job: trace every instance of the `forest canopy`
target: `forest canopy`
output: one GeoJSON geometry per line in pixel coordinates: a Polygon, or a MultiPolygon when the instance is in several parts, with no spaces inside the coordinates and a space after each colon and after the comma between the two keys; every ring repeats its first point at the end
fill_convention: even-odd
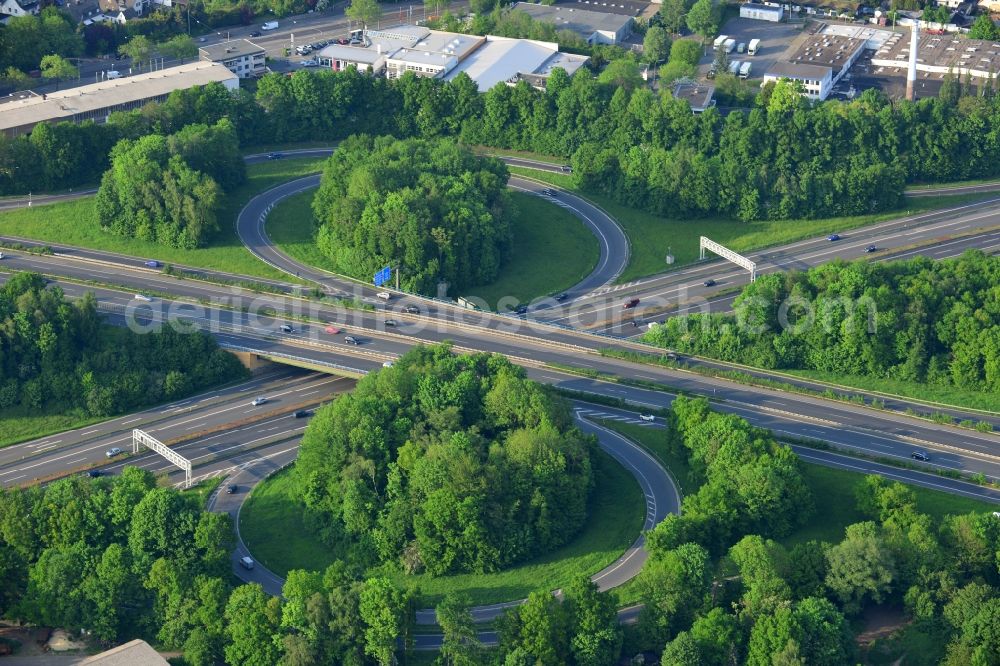
{"type": "Polygon", "coordinates": [[[321,538],[329,545],[350,539],[375,560],[400,563],[405,571],[438,574],[462,571],[491,572],[565,544],[584,524],[591,485],[591,439],[575,428],[567,405],[502,356],[483,354],[458,356],[446,345],[415,348],[394,365],[361,379],[355,390],[317,412],[306,431],[295,470],[309,514],[321,538]]]}
{"type": "Polygon", "coordinates": [[[477,156],[452,140],[399,140],[389,137],[356,136],[344,141],[328,161],[312,208],[320,224],[317,239],[320,249],[332,259],[338,271],[367,281],[386,265],[400,271],[400,286],[424,294],[436,294],[438,280],[445,280],[454,290],[494,282],[512,247],[512,204],[506,191],[507,169],[498,159],[477,156]]]}

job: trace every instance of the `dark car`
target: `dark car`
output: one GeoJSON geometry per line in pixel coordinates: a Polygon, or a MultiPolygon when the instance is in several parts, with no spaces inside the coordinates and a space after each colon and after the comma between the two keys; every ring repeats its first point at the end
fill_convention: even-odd
{"type": "Polygon", "coordinates": [[[348,344],[355,345],[359,345],[360,343],[358,339],[353,336],[348,335],[344,337],[344,342],[348,344]]]}
{"type": "Polygon", "coordinates": [[[567,300],[569,296],[568,293],[562,293],[556,296],[555,295],[555,300],[559,302],[561,302],[567,300]]]}
{"type": "Polygon", "coordinates": [[[413,305],[408,305],[404,308],[404,312],[411,314],[419,314],[420,310],[417,306],[413,305]]]}
{"type": "Polygon", "coordinates": [[[238,488],[239,487],[235,484],[229,484],[226,488],[226,493],[229,494],[233,494],[237,492],[238,488]]]}
{"type": "Polygon", "coordinates": [[[873,244],[868,246],[865,250],[866,253],[873,253],[877,251],[878,249],[876,245],[873,244]]]}
{"type": "Polygon", "coordinates": [[[709,279],[703,282],[705,287],[711,287],[716,285],[716,281],[713,279],[709,279]]]}
{"type": "Polygon", "coordinates": [[[383,323],[388,327],[396,327],[398,323],[397,322],[396,320],[392,319],[388,319],[383,323]]]}
{"type": "Polygon", "coordinates": [[[150,261],[145,261],[144,264],[147,267],[154,268],[158,268],[162,265],[159,261],[155,260],[148,260],[150,261]]]}
{"type": "Polygon", "coordinates": [[[103,476],[103,471],[99,469],[87,470],[87,476],[91,478],[97,478],[103,476]]]}
{"type": "Polygon", "coordinates": [[[623,309],[631,309],[636,307],[641,300],[637,298],[633,298],[624,303],[623,309]]]}
{"type": "Polygon", "coordinates": [[[294,414],[295,419],[296,418],[303,418],[307,417],[311,415],[311,412],[308,410],[297,410],[294,414]]]}
{"type": "Polygon", "coordinates": [[[514,313],[520,315],[526,314],[528,310],[528,306],[521,304],[523,305],[519,305],[514,309],[514,313]]]}
{"type": "Polygon", "coordinates": [[[929,455],[922,451],[914,451],[909,455],[912,459],[920,461],[925,461],[923,462],[929,461],[929,455]]]}
{"type": "Polygon", "coordinates": [[[841,239],[840,235],[838,234],[832,234],[828,236],[828,240],[831,241],[837,241],[841,239]]]}
{"type": "Polygon", "coordinates": [[[271,152],[266,155],[267,159],[271,160],[280,159],[284,156],[283,155],[282,153],[275,152],[271,152]]]}
{"type": "Polygon", "coordinates": [[[257,31],[252,31],[249,36],[252,37],[261,37],[261,32],[257,31]]]}

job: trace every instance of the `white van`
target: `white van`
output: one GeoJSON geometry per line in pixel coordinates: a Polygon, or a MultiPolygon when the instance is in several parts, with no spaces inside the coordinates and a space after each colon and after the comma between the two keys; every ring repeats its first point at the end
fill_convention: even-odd
{"type": "Polygon", "coordinates": [[[121,73],[116,70],[110,70],[106,72],[106,77],[108,80],[117,79],[121,78],[121,73]]]}
{"type": "Polygon", "coordinates": [[[240,559],[240,565],[244,568],[251,571],[254,567],[254,560],[247,556],[245,556],[240,559]]]}
{"type": "Polygon", "coordinates": [[[261,26],[261,31],[268,31],[277,29],[279,27],[279,23],[276,21],[268,21],[261,26]]]}

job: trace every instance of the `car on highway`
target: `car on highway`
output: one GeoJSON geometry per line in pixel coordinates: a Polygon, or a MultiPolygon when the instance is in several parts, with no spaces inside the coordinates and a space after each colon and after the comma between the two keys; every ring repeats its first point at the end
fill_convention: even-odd
{"type": "Polygon", "coordinates": [[[622,309],[631,309],[636,307],[639,303],[641,299],[634,298],[625,302],[622,309]]]}
{"type": "Polygon", "coordinates": [[[876,252],[879,248],[875,245],[873,244],[866,247],[865,252],[868,253],[872,253],[876,252]]]}
{"type": "Polygon", "coordinates": [[[841,235],[835,233],[828,236],[828,240],[831,241],[837,241],[841,239],[841,235]]]}
{"type": "Polygon", "coordinates": [[[93,469],[86,472],[87,476],[91,478],[98,478],[103,476],[103,471],[99,469],[93,469]]]}
{"type": "Polygon", "coordinates": [[[0,252],[0,259],[3,259],[4,257],[4,256],[3,252],[0,252]]]}
{"type": "Polygon", "coordinates": [[[226,488],[226,493],[229,494],[233,494],[237,492],[238,488],[237,484],[229,484],[226,488]]]}
{"type": "Polygon", "coordinates": [[[388,327],[396,327],[398,324],[396,320],[392,319],[388,319],[383,323],[388,327]]]}
{"type": "Polygon", "coordinates": [[[390,368],[394,365],[393,361],[388,360],[383,362],[382,366],[385,368],[390,368]]]}
{"type": "Polygon", "coordinates": [[[526,314],[528,310],[528,306],[524,304],[521,304],[514,308],[513,312],[518,315],[522,315],[526,314]]]}
{"type": "Polygon", "coordinates": [[[245,556],[240,559],[240,565],[244,568],[251,571],[254,567],[254,560],[247,556],[245,556]]]}
{"type": "Polygon", "coordinates": [[[161,266],[161,262],[160,262],[156,260],[148,260],[144,262],[144,266],[152,268],[158,268],[161,266]]]}
{"type": "Polygon", "coordinates": [[[289,334],[294,333],[294,331],[293,327],[287,324],[283,324],[279,327],[281,332],[289,334]]]}
{"type": "Polygon", "coordinates": [[[704,287],[711,287],[716,285],[716,281],[713,279],[708,279],[703,282],[704,287]]]}
{"type": "Polygon", "coordinates": [[[324,332],[328,334],[335,335],[340,333],[341,329],[337,327],[332,325],[325,326],[324,332]]]}
{"type": "Polygon", "coordinates": [[[149,296],[142,294],[135,294],[133,298],[137,300],[148,302],[152,300],[149,296]]]}
{"type": "Polygon", "coordinates": [[[348,335],[344,337],[344,342],[348,344],[355,345],[359,345],[360,341],[356,338],[354,336],[348,335]]]}
{"type": "Polygon", "coordinates": [[[414,305],[408,305],[404,308],[404,312],[408,314],[420,314],[420,308],[414,305]]]}
{"type": "Polygon", "coordinates": [[[564,165],[562,166],[561,167],[561,171],[565,173],[572,173],[572,167],[569,165],[564,165]]]}
{"type": "Polygon", "coordinates": [[[925,462],[930,460],[929,455],[922,451],[916,450],[910,453],[910,457],[915,460],[925,462]]]}
{"type": "Polygon", "coordinates": [[[303,418],[311,416],[312,412],[308,410],[298,410],[294,412],[294,418],[303,418]]]}
{"type": "Polygon", "coordinates": [[[380,299],[385,301],[389,301],[391,299],[391,295],[390,292],[386,291],[381,291],[376,294],[376,297],[380,299]]]}
{"type": "Polygon", "coordinates": [[[655,415],[651,414],[641,414],[639,418],[643,421],[647,422],[651,422],[655,421],[655,415]]]}
{"type": "Polygon", "coordinates": [[[114,447],[108,450],[107,450],[105,454],[107,458],[111,458],[115,457],[124,453],[122,449],[118,447],[114,447]]]}
{"type": "Polygon", "coordinates": [[[263,396],[259,396],[252,401],[251,405],[255,407],[260,406],[268,402],[268,398],[263,396]]]}
{"type": "Polygon", "coordinates": [[[261,37],[262,33],[259,31],[252,31],[249,36],[252,37],[261,37]]]}
{"type": "Polygon", "coordinates": [[[270,160],[282,159],[283,155],[284,154],[277,152],[269,152],[271,153],[267,153],[266,158],[270,160]]]}
{"type": "Polygon", "coordinates": [[[555,300],[558,302],[562,302],[568,299],[569,296],[568,293],[560,293],[559,295],[555,296],[555,300]]]}

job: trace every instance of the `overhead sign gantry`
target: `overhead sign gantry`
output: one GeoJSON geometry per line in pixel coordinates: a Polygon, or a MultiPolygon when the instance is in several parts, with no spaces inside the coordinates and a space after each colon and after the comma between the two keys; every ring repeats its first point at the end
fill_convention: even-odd
{"type": "Polygon", "coordinates": [[[756,275],[756,266],[754,262],[743,256],[732,251],[718,243],[717,243],[701,235],[700,240],[700,258],[705,260],[705,251],[708,250],[741,267],[750,272],[750,282],[755,281],[756,275]]]}
{"type": "Polygon", "coordinates": [[[185,488],[190,488],[192,484],[192,466],[191,461],[185,458],[154,438],[143,431],[138,429],[133,429],[133,454],[138,453],[140,445],[147,447],[165,458],[170,462],[179,467],[185,471],[185,488]]]}

